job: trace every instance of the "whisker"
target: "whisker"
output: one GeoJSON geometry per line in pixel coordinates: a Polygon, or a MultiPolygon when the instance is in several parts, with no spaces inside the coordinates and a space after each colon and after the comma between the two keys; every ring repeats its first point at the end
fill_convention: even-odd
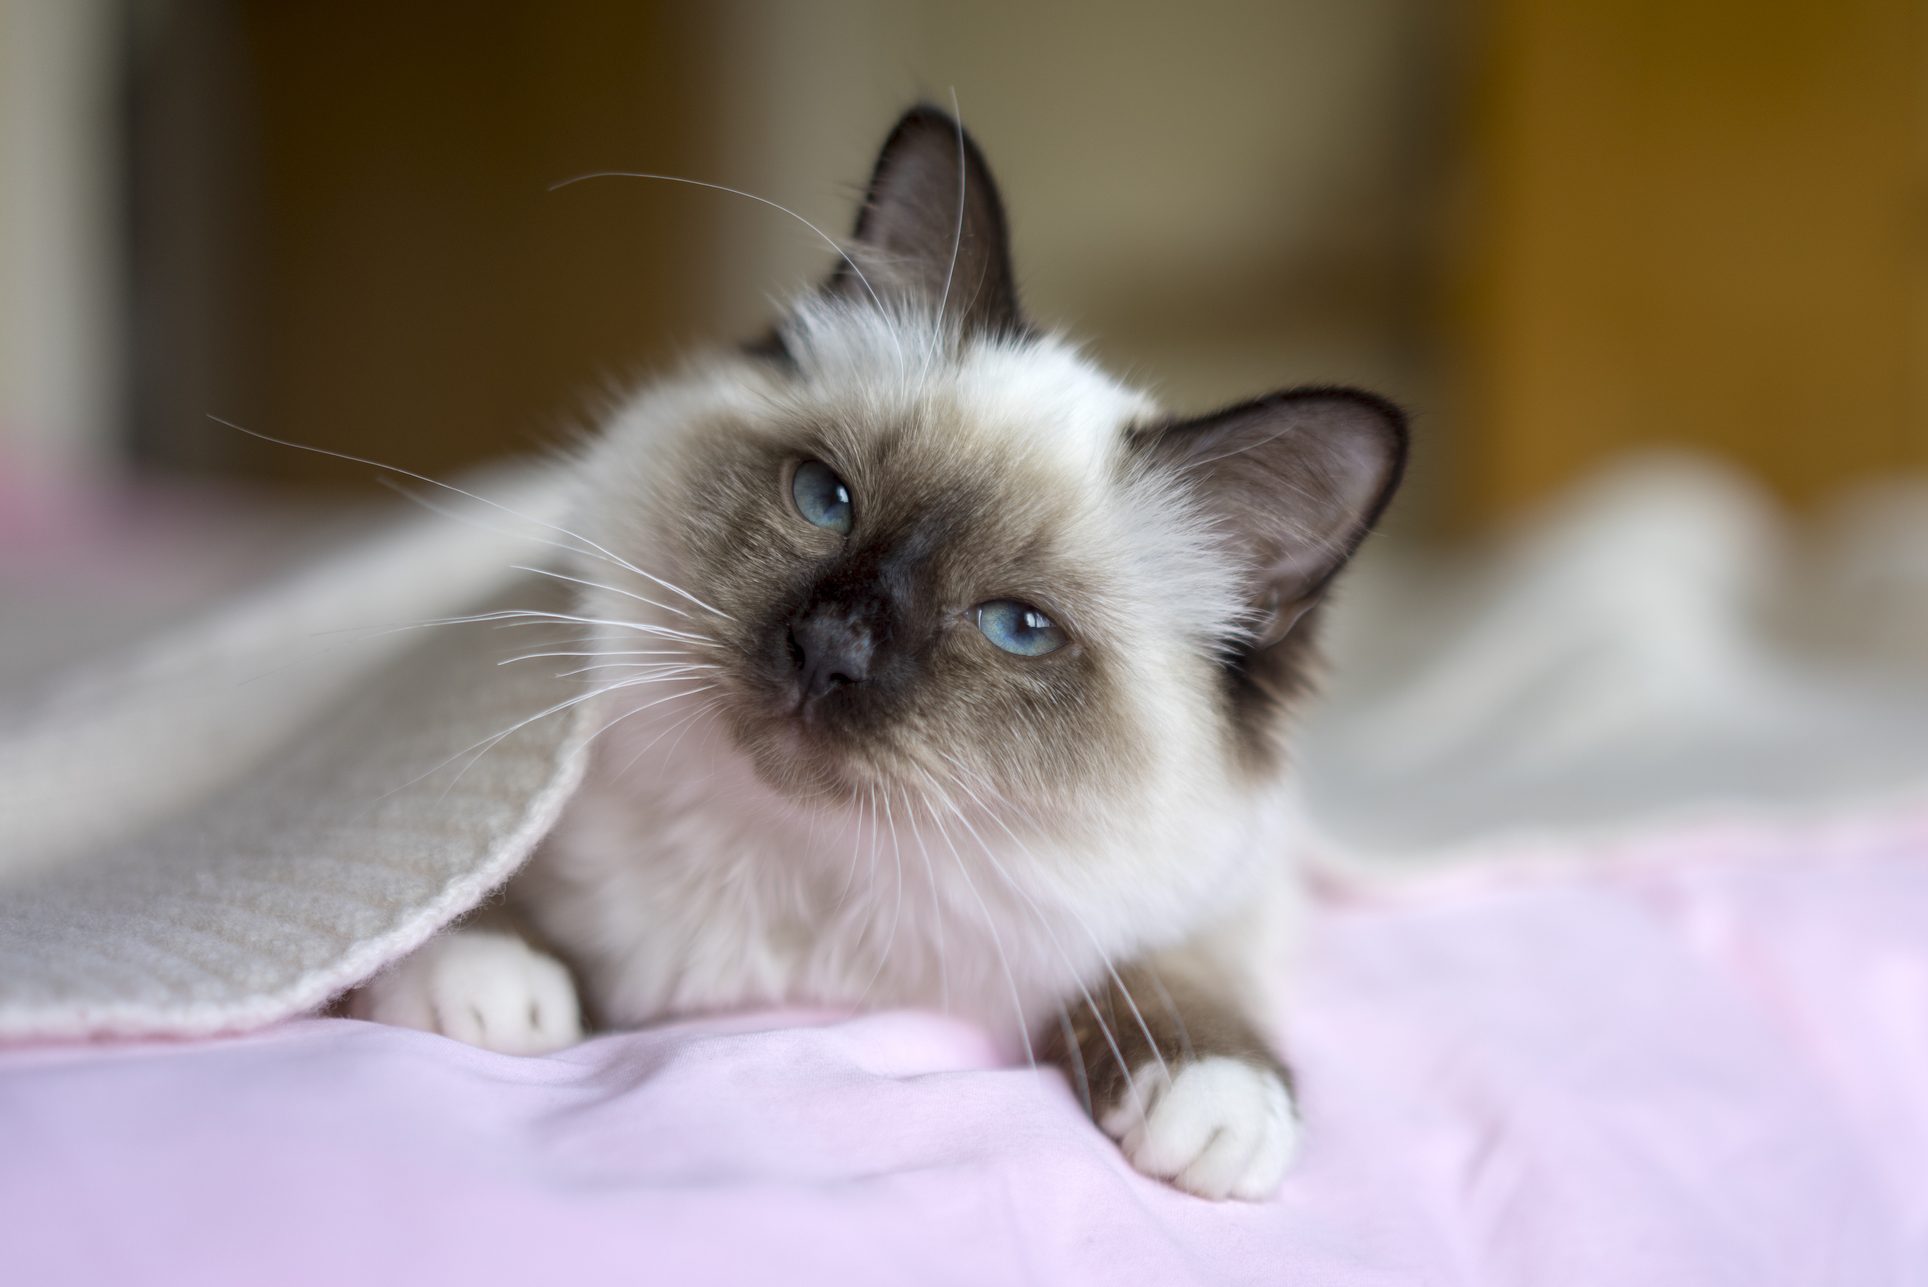
{"type": "Polygon", "coordinates": [[[637,567],[588,537],[564,527],[524,514],[493,500],[415,471],[342,452],[281,439],[242,426],[219,416],[210,415],[209,419],[233,430],[275,445],[334,458],[403,476],[466,497],[549,531],[557,532],[580,542],[629,571],[653,582],[720,616],[728,616],[687,591],[637,567]]]}
{"type": "Polygon", "coordinates": [[[866,789],[866,808],[870,816],[870,845],[867,856],[868,860],[868,878],[867,891],[874,891],[877,885],[880,864],[879,857],[882,836],[881,819],[876,802],[876,789],[874,784],[866,789]]]}
{"type": "MultiPolygon", "coordinates": [[[[717,699],[710,698],[676,723],[661,731],[623,765],[616,776],[621,777],[629,773],[642,758],[665,736],[674,729],[682,728],[686,730],[701,715],[717,706],[717,699]]],[[[673,756],[675,745],[679,744],[682,736],[678,735],[677,743],[673,743],[668,753],[673,756]]],[[[634,710],[631,714],[640,713],[634,710]]],[[[607,725],[604,730],[598,732],[607,731],[607,725]]]]}
{"type": "MultiPolygon", "coordinates": [[[[682,643],[688,647],[701,647],[705,649],[719,649],[723,643],[666,626],[651,626],[638,620],[610,623],[622,626],[632,634],[638,634],[658,643],[682,643]]],[[[554,626],[562,623],[544,618],[524,618],[524,620],[498,620],[491,626],[496,630],[525,630],[531,626],[554,626]]],[[[468,624],[462,620],[439,622],[416,622],[416,626],[400,626],[405,630],[412,630],[418,626],[443,626],[468,624]]],[[[572,640],[546,640],[538,643],[538,647],[552,647],[557,643],[568,643],[572,640]]],[[[611,638],[629,638],[629,636],[594,636],[589,642],[611,638]]]]}
{"type": "MultiPolygon", "coordinates": [[[[980,892],[947,829],[938,823],[938,830],[953,858],[955,865],[979,909],[987,930],[991,934],[1016,1015],[1019,1035],[1024,1048],[1028,1066],[1035,1072],[1037,1068],[1035,1053],[1015,976],[1010,964],[1009,957],[987,903],[980,892]]],[[[957,816],[962,817],[935,781],[919,766],[916,770],[930,783],[934,794],[957,816]]]]}
{"type": "MultiPolygon", "coordinates": [[[[625,711],[599,728],[586,739],[586,743],[593,743],[618,724],[630,718],[668,702],[713,689],[717,686],[713,684],[705,684],[692,689],[683,690],[669,694],[625,711]]],[[[627,681],[617,687],[629,687],[634,681],[627,681]]]]}
{"type": "Polygon", "coordinates": [[[1058,1011],[1061,1033],[1067,1050],[1075,1060],[1080,1097],[1087,1116],[1095,1116],[1088,1075],[1081,1046],[1068,1012],[1064,1006],[1060,1004],[1058,1011]]]}
{"type": "Polygon", "coordinates": [[[535,610],[519,609],[432,620],[395,629],[409,629],[427,626],[476,623],[493,621],[520,624],[543,624],[566,623],[610,628],[674,639],[696,644],[712,645],[717,642],[713,637],[680,629],[624,619],[590,618],[572,614],[535,610]]]}
{"type": "Polygon", "coordinates": [[[853,815],[853,850],[843,886],[832,912],[840,911],[851,892],[861,845],[861,817],[856,789],[852,786],[850,808],[853,815]]]}
{"type": "Polygon", "coordinates": [[[526,609],[508,609],[482,613],[431,619],[389,626],[348,627],[314,633],[317,638],[337,634],[360,633],[372,638],[415,630],[462,624],[497,623],[507,626],[522,626],[544,624],[569,624],[607,627],[679,640],[693,644],[715,646],[719,642],[712,637],[646,623],[614,619],[598,619],[557,612],[526,609]]]}
{"type": "Polygon", "coordinates": [[[940,977],[941,1008],[948,1014],[951,1010],[942,908],[938,883],[933,863],[917,823],[909,786],[904,786],[904,797],[906,819],[925,866],[930,886],[936,953],[940,977]]]}
{"type": "MultiPolygon", "coordinates": [[[[1065,910],[1080,927],[1101,959],[1112,982],[1124,999],[1151,1052],[1158,1063],[1167,1083],[1171,1081],[1171,1072],[1167,1062],[1137,1004],[1133,995],[1120,974],[1107,951],[1103,947],[1088,922],[1074,906],[1067,905],[1065,910]]],[[[961,776],[957,783],[979,806],[985,813],[1027,857],[1031,857],[1030,850],[1003,821],[996,811],[989,808],[961,776]]],[[[986,846],[986,852],[1001,873],[1005,874],[1002,867],[986,846]]],[[[1096,1018],[1096,1005],[1088,991],[1085,998],[1092,1006],[1096,1018]]],[[[1019,893],[1029,901],[1031,896],[1020,888],[1019,893]]],[[[963,773],[964,767],[952,759],[952,763],[963,773]]],[[[1047,926],[1047,932],[1056,943],[1055,934],[1047,926]]],[[[1131,1082],[1130,1070],[1126,1069],[1127,1083],[1131,1082]]],[[[1135,1098],[1137,1092],[1134,1085],[1131,1090],[1135,1098]]],[[[940,750],[947,760],[952,758],[940,750]]],[[[1118,1047],[1113,1043],[1114,1054],[1118,1047]]],[[[1121,1068],[1124,1063],[1120,1055],[1121,1068]]],[[[1006,874],[1007,882],[1011,878],[1006,874]]]]}
{"type": "Polygon", "coordinates": [[[875,970],[857,1002],[860,1007],[885,969],[893,950],[902,908],[904,885],[901,850],[890,801],[890,794],[887,788],[882,793],[884,816],[889,829],[895,869],[895,899],[889,933],[875,970]]]}
{"type": "MultiPolygon", "coordinates": [[[[816,235],[838,255],[857,277],[879,313],[887,317],[891,314],[856,261],[842,245],[801,214],[777,202],[746,191],[721,184],[679,176],[657,173],[607,170],[582,174],[550,185],[548,191],[553,192],[588,180],[606,178],[625,178],[653,180],[687,185],[735,195],[778,211],[797,221],[816,235]]],[[[896,343],[896,334],[893,328],[889,332],[896,343]]]]}
{"type": "Polygon", "coordinates": [[[1155,967],[1147,963],[1144,968],[1147,980],[1157,993],[1166,1012],[1176,1028],[1184,1061],[1188,1063],[1196,1062],[1196,1053],[1180,1011],[1155,967]]]}
{"type": "Polygon", "coordinates": [[[497,662],[497,666],[544,658],[581,657],[642,656],[690,657],[694,655],[682,649],[637,649],[631,650],[593,651],[587,650],[537,652],[504,659],[497,662]]]}
{"type": "MultiPolygon", "coordinates": [[[[603,689],[569,701],[509,729],[488,740],[451,781],[442,794],[444,798],[468,771],[505,738],[521,727],[535,720],[590,699],[627,688],[642,687],[680,680],[684,676],[641,676],[621,680],[603,689]]],[[[595,740],[608,726],[587,738],[585,745],[595,740]]],[[[683,694],[671,694],[660,701],[666,701],[683,694]]],[[[706,685],[691,692],[702,691],[714,685],[706,685]]],[[[638,709],[647,709],[659,702],[650,703],[638,709]]]]}
{"type": "Polygon", "coordinates": [[[585,587],[603,590],[673,613],[687,620],[696,620],[684,610],[620,588],[601,583],[530,565],[512,564],[511,569],[543,576],[585,587]]]}
{"type": "Polygon", "coordinates": [[[612,662],[593,664],[555,672],[555,678],[566,678],[596,671],[614,669],[641,670],[658,675],[679,675],[701,670],[711,670],[720,669],[717,665],[709,663],[658,663],[612,662]]]}
{"type": "Polygon", "coordinates": [[[926,370],[931,365],[945,335],[944,316],[960,252],[966,204],[967,165],[966,142],[955,87],[951,88],[953,119],[956,128],[956,139],[958,166],[958,195],[955,218],[953,245],[936,313],[936,320],[930,349],[926,356],[926,370]]]}
{"type": "MultiPolygon", "coordinates": [[[[473,515],[463,513],[453,507],[435,502],[389,477],[378,476],[375,482],[431,513],[494,534],[530,541],[580,557],[593,559],[619,569],[649,575],[613,555],[555,540],[512,531],[500,526],[484,522],[473,515]]],[[[540,522],[532,518],[524,518],[529,522],[540,522]]]]}
{"type": "MultiPolygon", "coordinates": [[[[1030,909],[1060,958],[1072,975],[1124,1076],[1128,1090],[1135,1101],[1148,1108],[1148,1102],[1140,1097],[1132,1072],[1123,1054],[1121,1045],[1100,1011],[1095,998],[1066,951],[1049,921],[1028,891],[1018,884],[995,854],[992,848],[962,812],[954,807],[958,820],[977,843],[994,869],[1030,909]]],[[[959,778],[956,783],[971,796],[993,821],[1001,822],[975,794],[968,783],[959,778]]],[[[1159,1055],[1153,1042],[1153,1054],[1159,1055]]]]}
{"type": "MultiPolygon", "coordinates": [[[[936,813],[931,813],[931,823],[951,854],[951,861],[977,905],[977,913],[983,917],[983,927],[991,932],[991,946],[997,949],[997,962],[1004,972],[1004,986],[1010,987],[1010,1007],[1018,1012],[1018,1040],[1024,1041],[1024,1062],[1037,1072],[1037,1052],[1031,1048],[1031,1022],[1024,1015],[1024,1004],[1018,995],[1018,978],[1010,967],[1010,954],[1004,951],[1004,936],[997,931],[997,919],[991,915],[991,907],[977,891],[977,882],[970,877],[970,868],[951,836],[951,830],[936,813]]],[[[929,786],[930,797],[946,806],[954,817],[962,817],[951,799],[922,765],[912,765],[929,786]]]]}
{"type": "Polygon", "coordinates": [[[637,683],[635,679],[616,681],[609,685],[570,697],[516,723],[501,731],[456,752],[424,772],[406,781],[377,797],[368,807],[372,808],[393,796],[425,780],[462,757],[480,749],[483,753],[506,737],[537,721],[609,692],[637,683]]]}

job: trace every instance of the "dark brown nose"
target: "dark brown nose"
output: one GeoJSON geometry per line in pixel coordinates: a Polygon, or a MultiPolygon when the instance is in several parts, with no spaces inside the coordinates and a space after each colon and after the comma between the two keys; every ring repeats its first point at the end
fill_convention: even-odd
{"type": "Polygon", "coordinates": [[[797,668],[798,691],[802,703],[806,706],[836,689],[868,680],[876,642],[872,630],[847,610],[819,606],[797,617],[789,628],[790,651],[797,668]]]}

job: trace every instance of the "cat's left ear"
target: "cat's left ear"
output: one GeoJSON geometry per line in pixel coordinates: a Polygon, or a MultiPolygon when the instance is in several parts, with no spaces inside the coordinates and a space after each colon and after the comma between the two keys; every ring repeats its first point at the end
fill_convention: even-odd
{"type": "MultiPolygon", "coordinates": [[[[891,304],[942,316],[967,333],[1023,331],[1010,255],[1009,233],[997,187],[982,153],[954,117],[926,104],[909,110],[898,122],[881,148],[854,231],[851,253],[876,293],[891,304]]],[[[870,300],[869,292],[846,264],[840,264],[829,288],[861,302],[870,300]]]]}
{"type": "Polygon", "coordinates": [[[1394,494],[1404,471],[1408,439],[1405,417],[1391,402],[1357,390],[1317,387],[1273,394],[1199,419],[1146,428],[1133,437],[1153,468],[1170,470],[1204,511],[1214,533],[1246,575],[1253,648],[1263,648],[1282,640],[1305,611],[1315,604],[1372,528],[1394,494]]]}

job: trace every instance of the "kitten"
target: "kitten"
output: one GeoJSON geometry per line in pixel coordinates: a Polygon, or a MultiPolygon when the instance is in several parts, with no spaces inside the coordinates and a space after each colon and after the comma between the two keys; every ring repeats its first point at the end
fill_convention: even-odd
{"type": "Polygon", "coordinates": [[[844,263],[764,340],[641,391],[582,459],[576,528],[625,565],[589,556],[576,569],[580,616],[611,625],[585,645],[598,735],[587,783],[509,894],[509,908],[452,929],[364,987],[350,1010],[507,1051],[544,1051],[576,1040],[585,1022],[616,1027],[743,1005],[924,1006],[968,1017],[1064,1068],[1097,1121],[1139,1169],[1207,1197],[1263,1198],[1276,1188],[1298,1145],[1290,1076],[1264,1031],[1291,901],[1292,826],[1281,787],[1285,707],[1304,686],[1315,606],[1394,493],[1407,449],[1402,416],[1383,399],[1339,388],[1287,390],[1193,420],[1170,415],[1028,321],[1018,306],[1004,215],[985,160],[953,119],[922,107],[904,117],[884,145],[844,263]]]}

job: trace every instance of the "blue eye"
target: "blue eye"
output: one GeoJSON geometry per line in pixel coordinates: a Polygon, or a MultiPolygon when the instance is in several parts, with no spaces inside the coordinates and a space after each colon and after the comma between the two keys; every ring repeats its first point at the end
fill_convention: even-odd
{"type": "Polygon", "coordinates": [[[850,533],[853,521],[853,508],[850,489],[830,468],[818,461],[810,460],[797,466],[792,483],[792,497],[798,512],[808,521],[814,525],[844,534],[850,533]]]}
{"type": "Polygon", "coordinates": [[[1068,641],[1067,633],[1040,610],[1028,604],[1013,600],[996,600],[979,605],[975,610],[976,624],[987,639],[1004,651],[1023,656],[1041,656],[1057,650],[1068,641]]]}

